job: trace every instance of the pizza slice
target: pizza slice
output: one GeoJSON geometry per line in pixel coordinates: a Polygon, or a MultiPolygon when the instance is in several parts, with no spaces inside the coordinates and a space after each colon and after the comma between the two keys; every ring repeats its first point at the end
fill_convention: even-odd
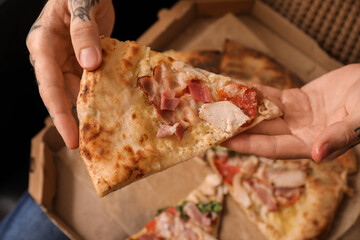
{"type": "Polygon", "coordinates": [[[210,174],[205,179],[203,183],[189,194],[179,205],[167,207],[159,210],[156,217],[146,224],[145,228],[126,240],[155,240],[176,239],[199,240],[212,240],[217,239],[219,225],[221,216],[223,199],[226,189],[222,184],[221,178],[215,174],[210,174]]]}
{"type": "Polygon", "coordinates": [[[347,179],[348,169],[342,162],[349,162],[350,157],[344,156],[345,161],[339,160],[323,164],[317,164],[308,159],[294,160],[272,160],[251,155],[240,154],[221,147],[217,147],[206,151],[206,159],[217,173],[222,176],[224,184],[228,185],[230,194],[247,216],[258,228],[268,240],[290,240],[323,239],[330,229],[331,223],[334,218],[335,213],[344,193],[352,194],[352,190],[347,187],[347,179]]]}
{"type": "Polygon", "coordinates": [[[299,77],[274,59],[261,52],[242,45],[233,40],[227,39],[224,44],[224,48],[220,66],[220,73],[227,76],[265,85],[281,89],[285,89],[295,87],[300,87],[304,84],[299,77]]]}
{"type": "Polygon", "coordinates": [[[154,51],[147,47],[139,45],[132,41],[121,42],[115,39],[107,38],[102,38],[103,63],[96,71],[84,71],[81,81],[77,104],[80,134],[79,135],[80,153],[86,165],[98,195],[102,196],[133,182],[203,153],[206,149],[256,125],[263,120],[270,119],[280,116],[281,112],[277,106],[270,101],[257,89],[237,80],[198,69],[154,51]]]}

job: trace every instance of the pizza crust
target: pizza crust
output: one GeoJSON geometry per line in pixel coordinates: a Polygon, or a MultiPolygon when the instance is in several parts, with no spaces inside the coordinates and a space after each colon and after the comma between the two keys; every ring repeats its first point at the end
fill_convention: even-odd
{"type": "Polygon", "coordinates": [[[215,73],[220,73],[220,63],[222,56],[221,52],[216,50],[201,50],[185,51],[181,51],[169,50],[162,53],[172,58],[179,61],[184,62],[194,67],[203,69],[204,70],[215,73]]]}
{"type": "Polygon", "coordinates": [[[263,53],[253,49],[249,48],[229,39],[227,39],[224,44],[223,55],[220,66],[220,70],[221,74],[246,81],[250,81],[256,83],[273,87],[280,89],[286,89],[296,87],[301,87],[304,83],[298,76],[290,71],[274,59],[263,53]]]}

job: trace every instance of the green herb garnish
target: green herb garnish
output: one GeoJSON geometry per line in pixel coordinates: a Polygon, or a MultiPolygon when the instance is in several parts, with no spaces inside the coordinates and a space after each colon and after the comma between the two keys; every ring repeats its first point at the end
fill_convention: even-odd
{"type": "MultiPolygon", "coordinates": [[[[217,213],[221,211],[222,211],[222,206],[220,203],[216,201],[212,201],[212,202],[205,204],[196,204],[196,206],[202,214],[209,212],[212,212],[217,213]]],[[[189,202],[185,201],[182,204],[175,206],[175,209],[179,212],[181,217],[184,221],[188,220],[188,217],[183,211],[184,206],[189,202]]],[[[166,208],[162,208],[157,211],[157,216],[168,209],[170,207],[164,207],[166,208]]]]}
{"type": "Polygon", "coordinates": [[[215,151],[220,150],[228,152],[230,156],[240,155],[244,155],[240,153],[229,149],[221,146],[213,146],[211,149],[215,151]]]}
{"type": "Polygon", "coordinates": [[[216,213],[220,212],[222,210],[222,206],[219,202],[215,201],[212,201],[212,202],[205,204],[197,204],[197,207],[201,213],[213,212],[216,213]]]}

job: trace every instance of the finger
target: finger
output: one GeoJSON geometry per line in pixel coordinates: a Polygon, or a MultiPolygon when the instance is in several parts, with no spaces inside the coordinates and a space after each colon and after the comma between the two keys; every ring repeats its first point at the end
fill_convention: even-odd
{"type": "Polygon", "coordinates": [[[311,154],[311,147],[307,145],[301,140],[293,136],[289,135],[281,135],[271,136],[252,134],[240,134],[220,145],[231,149],[238,152],[248,154],[253,154],[273,159],[286,159],[305,158],[309,158],[311,154]]]}
{"type": "Polygon", "coordinates": [[[71,13],[71,17],[70,32],[72,42],[75,54],[78,61],[82,68],[90,71],[96,69],[100,64],[102,60],[101,48],[99,34],[98,26],[95,20],[95,11],[98,5],[97,1],[79,1],[69,0],[69,9],[71,13]]]}
{"type": "Polygon", "coordinates": [[[360,117],[348,117],[341,121],[337,122],[329,126],[318,136],[313,145],[312,150],[312,156],[315,161],[319,162],[327,158],[335,157],[349,149],[351,147],[360,143],[360,117]]]}
{"type": "Polygon", "coordinates": [[[273,135],[286,135],[291,133],[291,132],[286,122],[281,118],[275,118],[275,119],[264,121],[252,128],[246,131],[246,133],[250,134],[254,134],[273,135]]]}
{"type": "Polygon", "coordinates": [[[78,148],[78,129],[74,118],[72,115],[71,109],[65,89],[66,89],[62,73],[56,61],[52,58],[48,57],[45,53],[44,55],[37,55],[35,68],[35,72],[39,86],[40,95],[52,118],[55,126],[62,137],[64,141],[68,148],[73,149],[78,148]]]}

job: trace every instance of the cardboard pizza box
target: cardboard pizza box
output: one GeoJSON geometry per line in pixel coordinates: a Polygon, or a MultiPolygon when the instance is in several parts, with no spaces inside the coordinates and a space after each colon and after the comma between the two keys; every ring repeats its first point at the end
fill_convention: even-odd
{"type": "MultiPolygon", "coordinates": [[[[49,118],[44,129],[32,139],[31,157],[32,161],[29,176],[29,192],[36,202],[40,204],[47,215],[70,239],[123,239],[137,231],[155,215],[157,209],[177,203],[199,184],[210,170],[201,160],[195,158],[130,185],[102,198],[97,197],[89,176],[77,150],[68,150],[49,118]]],[[[343,65],[327,55],[315,41],[265,4],[256,0],[200,0],[196,1],[180,1],[170,9],[159,10],[158,21],[145,32],[138,40],[139,44],[150,46],[153,50],[162,51],[172,49],[179,51],[201,49],[221,50],[225,39],[229,38],[242,44],[270,55],[299,76],[303,81],[307,82],[325,73],[343,65]]],[[[360,195],[360,173],[350,178],[352,187],[359,189],[352,198],[345,198],[332,229],[330,239],[353,239],[359,231],[360,195]]],[[[225,211],[221,229],[220,239],[265,239],[245,217],[230,198],[227,198],[225,211]]]]}

